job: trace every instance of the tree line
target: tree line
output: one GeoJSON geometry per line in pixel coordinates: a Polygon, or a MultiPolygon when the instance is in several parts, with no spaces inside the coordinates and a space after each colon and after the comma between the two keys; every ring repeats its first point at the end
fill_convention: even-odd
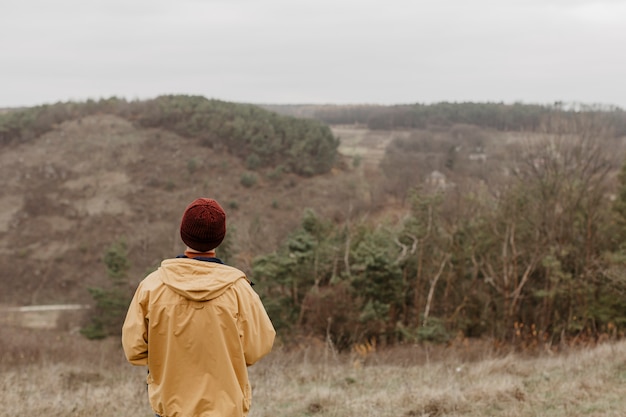
{"type": "Polygon", "coordinates": [[[31,140],[51,130],[58,124],[96,114],[113,114],[127,119],[142,127],[152,127],[166,129],[202,143],[207,146],[225,150],[241,158],[249,169],[271,168],[304,176],[316,175],[327,172],[334,165],[339,142],[327,125],[314,120],[283,116],[252,105],[210,100],[199,96],[170,95],[142,101],[128,101],[114,97],[95,101],[58,103],[8,111],[0,115],[0,146],[31,140]]]}
{"type": "Polygon", "coordinates": [[[442,102],[431,104],[421,104],[421,103],[385,106],[379,105],[352,105],[300,106],[272,106],[273,109],[287,113],[306,115],[330,124],[358,124],[366,126],[370,129],[386,130],[391,129],[423,129],[435,126],[452,126],[458,124],[466,124],[503,131],[523,131],[530,132],[537,131],[545,121],[557,114],[561,117],[568,117],[573,123],[582,115],[592,115],[597,118],[601,117],[608,123],[615,126],[615,135],[620,136],[626,135],[626,115],[621,108],[613,106],[570,104],[559,102],[551,104],[498,103],[490,102],[481,103],[475,102],[442,102]]]}
{"type": "Polygon", "coordinates": [[[616,181],[615,150],[601,139],[614,136],[601,119],[583,118],[572,121],[568,115],[552,120],[542,137],[520,143],[506,171],[496,173],[498,182],[467,182],[448,187],[432,187],[416,181],[408,198],[410,209],[403,221],[374,224],[354,217],[339,226],[307,209],[299,226],[275,252],[258,257],[253,264],[253,274],[275,325],[285,334],[303,334],[332,339],[337,346],[346,347],[372,339],[389,344],[407,341],[446,341],[457,336],[485,337],[524,346],[623,336],[626,325],[626,165],[616,181]]]}

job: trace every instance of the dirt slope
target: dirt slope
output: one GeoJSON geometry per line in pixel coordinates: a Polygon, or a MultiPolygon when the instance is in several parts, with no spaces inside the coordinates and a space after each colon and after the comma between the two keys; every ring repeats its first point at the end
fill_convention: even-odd
{"type": "Polygon", "coordinates": [[[163,258],[177,255],[183,248],[178,235],[178,221],[187,203],[199,196],[209,196],[219,200],[228,212],[229,236],[236,256],[232,263],[247,271],[254,256],[270,251],[299,223],[304,207],[314,208],[318,214],[340,219],[346,215],[350,206],[363,206],[370,197],[367,183],[363,182],[362,170],[353,169],[348,158],[328,175],[307,179],[287,174],[271,179],[264,173],[256,173],[259,182],[248,189],[241,184],[241,176],[246,170],[239,159],[197,144],[192,140],[156,129],[139,129],[126,120],[111,115],[98,115],[63,124],[44,136],[20,145],[0,149],[0,175],[3,190],[0,199],[0,303],[11,304],[65,303],[90,301],[86,288],[106,282],[106,271],[101,259],[106,247],[121,238],[127,243],[132,264],[131,281],[137,282],[163,258]]]}

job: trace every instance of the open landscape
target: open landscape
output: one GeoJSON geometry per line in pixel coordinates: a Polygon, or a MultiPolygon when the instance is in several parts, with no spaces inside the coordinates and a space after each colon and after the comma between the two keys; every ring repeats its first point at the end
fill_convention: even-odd
{"type": "Polygon", "coordinates": [[[145,102],[109,100],[6,111],[0,119],[0,176],[5,193],[0,196],[0,416],[150,416],[145,387],[145,369],[132,367],[124,360],[119,339],[119,320],[137,283],[162,260],[183,251],[177,228],[186,203],[201,195],[217,198],[228,212],[229,233],[217,254],[252,277],[279,334],[274,351],[250,370],[254,396],[251,417],[360,416],[458,416],[531,417],[622,416],[626,405],[626,341],[626,278],[625,120],[621,111],[594,109],[581,113],[552,108],[470,104],[382,108],[267,106],[270,110],[191,97],[169,96],[145,102]],[[88,340],[85,325],[107,312],[93,295],[96,288],[123,305],[96,335],[103,340],[88,340]],[[124,260],[121,279],[111,281],[109,254],[124,260]]]}
{"type": "MultiPolygon", "coordinates": [[[[626,0],[335,1],[46,1],[4,1],[0,14],[2,58],[0,87],[0,417],[175,417],[216,417],[213,410],[246,409],[252,392],[250,417],[626,417],[626,60],[620,51],[626,44],[626,0]],[[232,268],[191,259],[180,235],[200,231],[189,203],[203,197],[216,200],[227,214],[224,240],[220,221],[201,238],[221,239],[213,259],[242,271],[252,290],[232,268]],[[147,340],[150,369],[129,365],[145,360],[147,340]],[[199,270],[224,271],[216,278],[199,270]]],[[[197,208],[200,217],[216,213],[197,208]]]]}

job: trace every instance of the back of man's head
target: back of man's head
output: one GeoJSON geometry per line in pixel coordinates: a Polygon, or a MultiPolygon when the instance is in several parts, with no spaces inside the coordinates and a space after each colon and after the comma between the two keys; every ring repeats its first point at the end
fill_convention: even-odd
{"type": "Polygon", "coordinates": [[[226,234],[226,215],[223,209],[217,201],[209,198],[198,198],[188,205],[184,213],[181,221],[180,230],[181,239],[190,248],[202,252],[207,252],[215,248],[221,244],[226,234]]]}

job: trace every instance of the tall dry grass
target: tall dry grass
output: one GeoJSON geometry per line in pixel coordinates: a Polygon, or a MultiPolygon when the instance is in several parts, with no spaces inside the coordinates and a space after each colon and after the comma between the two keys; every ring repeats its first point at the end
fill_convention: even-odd
{"type": "MultiPolygon", "coordinates": [[[[626,414],[626,342],[610,342],[591,348],[580,348],[557,354],[524,355],[498,352],[487,342],[457,345],[450,347],[422,346],[404,346],[385,351],[370,345],[361,345],[351,353],[339,354],[328,345],[311,343],[290,351],[279,347],[250,370],[254,396],[251,417],[336,417],[461,416],[528,417],[532,416],[561,417],[591,416],[616,417],[626,414]]],[[[88,341],[76,334],[8,328],[1,328],[0,337],[0,416],[27,415],[31,417],[78,416],[152,416],[146,400],[145,370],[126,364],[118,341],[112,339],[98,342],[88,341]]]]}

